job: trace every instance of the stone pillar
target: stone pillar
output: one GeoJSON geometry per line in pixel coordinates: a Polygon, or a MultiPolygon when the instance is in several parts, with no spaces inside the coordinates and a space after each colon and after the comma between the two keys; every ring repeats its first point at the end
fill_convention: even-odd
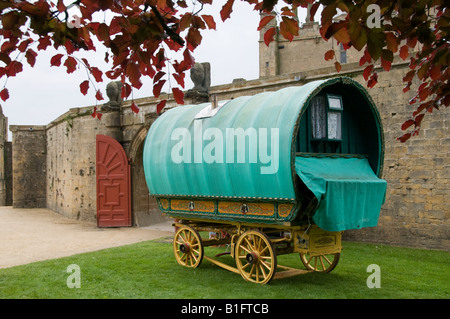
{"type": "Polygon", "coordinates": [[[121,115],[121,110],[122,100],[121,96],[122,84],[120,81],[113,81],[107,84],[106,90],[109,101],[101,107],[101,111],[103,115],[101,120],[103,125],[100,129],[99,134],[103,134],[111,137],[115,139],[122,144],[123,140],[123,137],[121,115]]]}
{"type": "Polygon", "coordinates": [[[13,193],[13,207],[20,208],[46,208],[46,151],[47,145],[46,130],[46,126],[11,126],[10,129],[13,134],[12,147],[13,193]]]}
{"type": "Polygon", "coordinates": [[[121,112],[117,110],[112,111],[104,112],[101,120],[101,124],[98,129],[98,134],[101,134],[109,136],[121,143],[123,142],[123,133],[121,123],[121,112]]]}

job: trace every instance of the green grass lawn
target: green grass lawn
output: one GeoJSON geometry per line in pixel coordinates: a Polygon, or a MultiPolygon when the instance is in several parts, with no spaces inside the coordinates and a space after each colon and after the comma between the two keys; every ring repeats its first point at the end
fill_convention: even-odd
{"type": "MultiPolygon", "coordinates": [[[[266,285],[259,285],[247,282],[239,275],[225,270],[204,260],[198,269],[189,269],[178,265],[174,259],[171,242],[151,241],[20,266],[0,270],[0,298],[27,299],[31,298],[70,299],[84,298],[109,299],[147,298],[170,299],[282,299],[340,298],[357,299],[363,298],[378,299],[427,299],[431,298],[446,299],[450,297],[450,252],[412,249],[379,245],[344,242],[340,261],[335,270],[329,274],[311,273],[283,279],[276,279],[266,285]],[[377,264],[381,271],[381,288],[368,288],[366,282],[370,274],[366,267],[371,264],[377,264]],[[81,288],[67,288],[67,278],[71,275],[67,271],[67,267],[72,264],[80,266],[81,280],[81,288]]],[[[279,256],[278,263],[287,266],[303,268],[298,254],[279,256]]],[[[234,262],[228,255],[220,258],[234,262]]]]}

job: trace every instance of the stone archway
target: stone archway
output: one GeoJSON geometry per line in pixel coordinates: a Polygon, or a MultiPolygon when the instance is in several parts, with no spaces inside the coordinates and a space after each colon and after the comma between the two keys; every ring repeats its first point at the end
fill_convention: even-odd
{"type": "Polygon", "coordinates": [[[143,165],[143,148],[146,135],[148,131],[148,127],[141,127],[131,142],[129,149],[129,154],[131,161],[131,175],[132,205],[133,224],[134,226],[143,227],[163,222],[169,220],[169,217],[164,216],[159,209],[156,200],[150,196],[145,179],[143,165]]]}

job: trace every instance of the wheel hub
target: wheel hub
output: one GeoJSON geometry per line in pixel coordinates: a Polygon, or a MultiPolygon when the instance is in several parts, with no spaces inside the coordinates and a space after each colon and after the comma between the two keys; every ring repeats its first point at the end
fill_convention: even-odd
{"type": "Polygon", "coordinates": [[[258,254],[255,252],[251,252],[246,255],[246,260],[249,264],[253,264],[257,263],[258,259],[258,254]]]}
{"type": "Polygon", "coordinates": [[[181,244],[180,247],[180,251],[183,253],[188,253],[190,251],[190,247],[188,243],[183,243],[185,244],[181,244]]]}

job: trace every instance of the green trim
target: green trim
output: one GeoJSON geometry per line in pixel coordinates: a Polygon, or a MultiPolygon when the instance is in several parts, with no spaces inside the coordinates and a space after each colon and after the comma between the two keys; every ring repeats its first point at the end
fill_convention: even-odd
{"type": "Polygon", "coordinates": [[[153,197],[167,198],[185,200],[195,199],[208,200],[218,200],[237,201],[241,201],[264,202],[272,202],[274,201],[282,203],[293,203],[297,200],[294,198],[283,198],[261,197],[249,197],[227,196],[218,196],[196,195],[185,195],[179,194],[181,195],[171,194],[148,194],[153,197]]]}

